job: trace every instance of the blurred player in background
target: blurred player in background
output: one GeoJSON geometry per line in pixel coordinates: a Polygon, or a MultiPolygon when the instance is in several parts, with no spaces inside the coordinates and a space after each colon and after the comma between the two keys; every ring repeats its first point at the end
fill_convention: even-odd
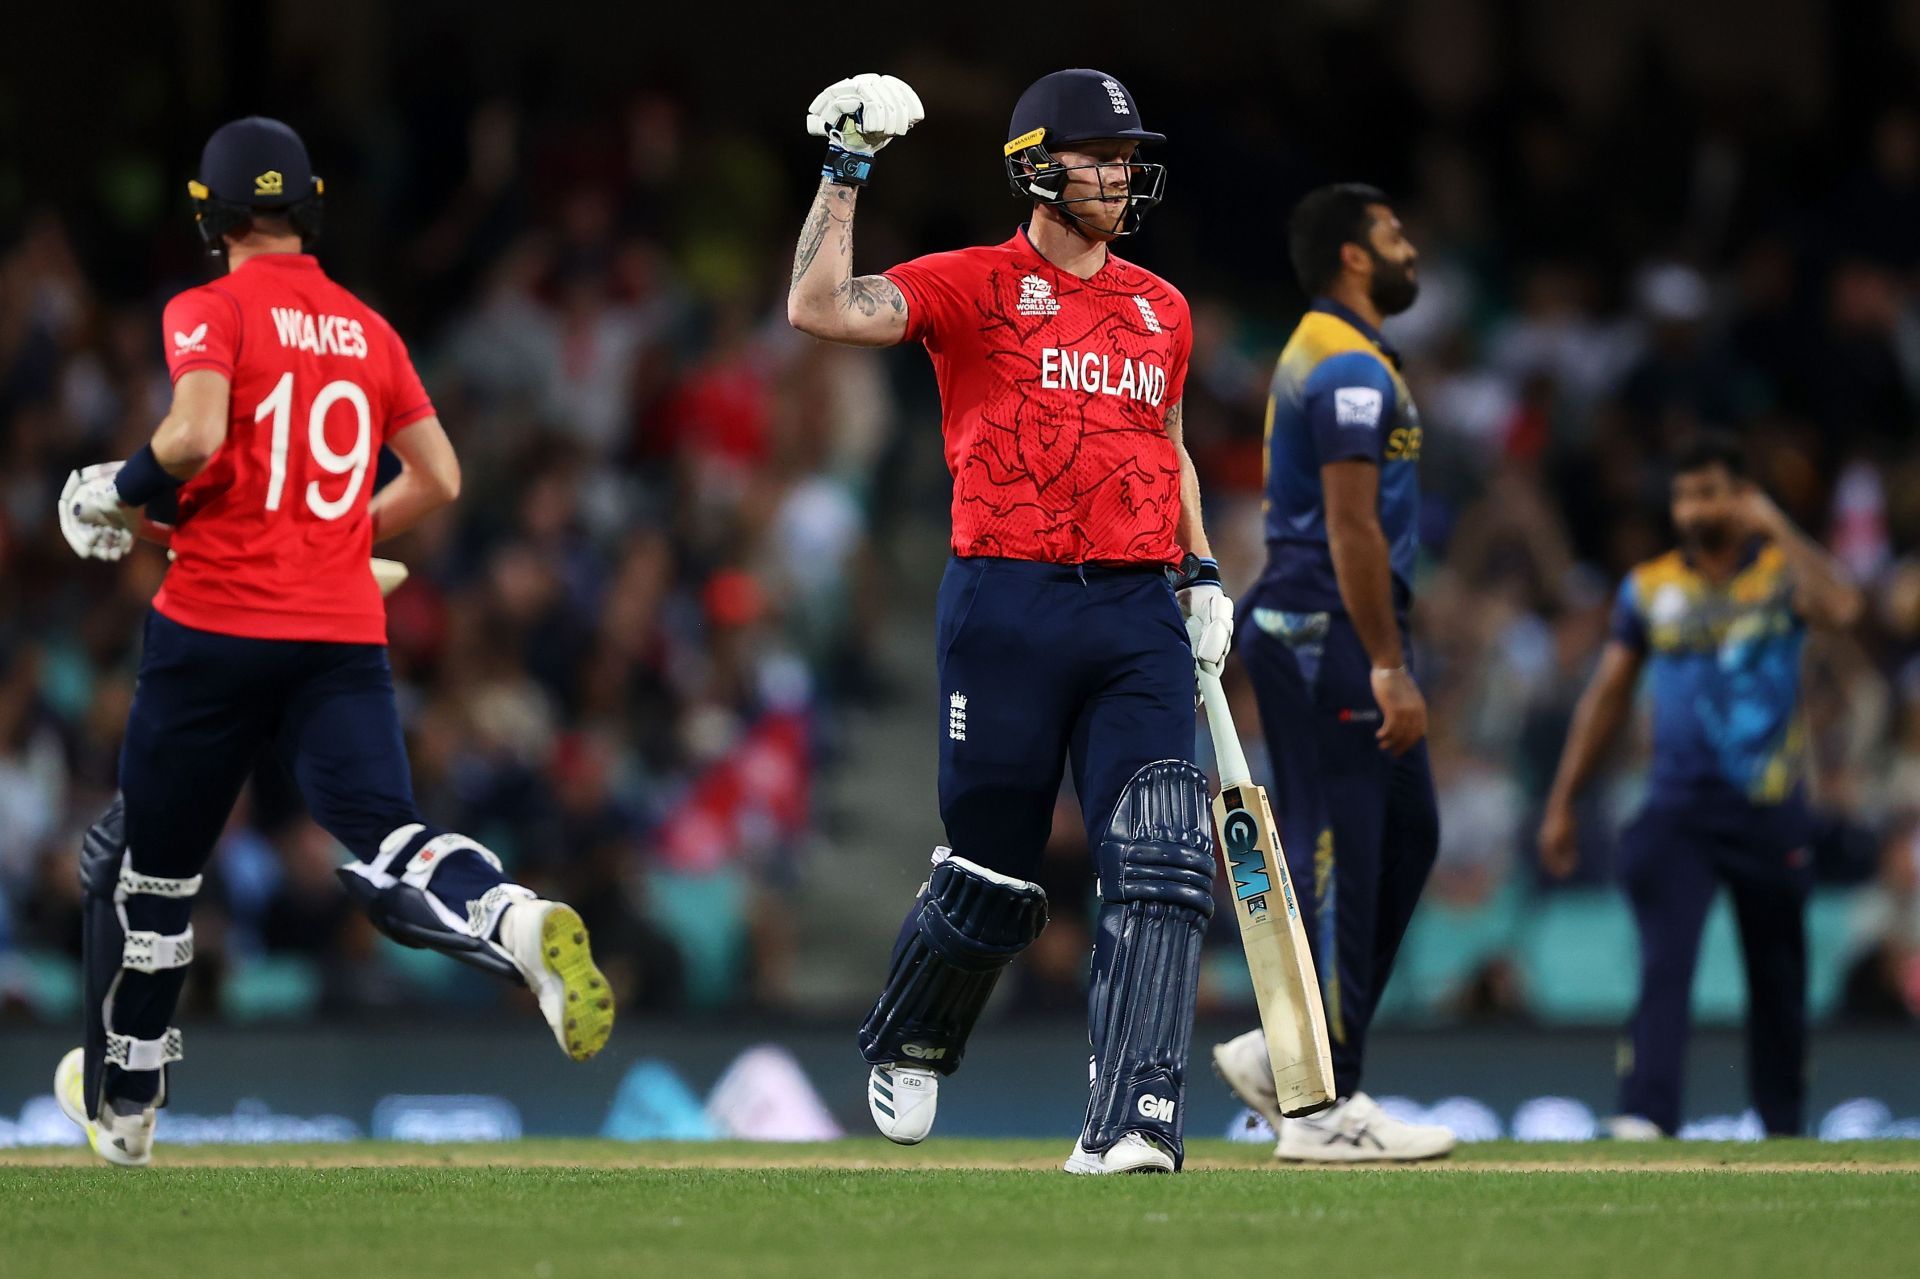
{"type": "Polygon", "coordinates": [[[1647,804],[1621,837],[1618,868],[1633,910],[1640,943],[1641,983],[1625,1053],[1618,1115],[1608,1124],[1615,1138],[1650,1139],[1678,1131],[1694,968],[1708,911],[1722,882],[1732,894],[1749,985],[1748,1071],[1752,1100],[1769,1135],[1796,1135],[1804,1129],[1807,973],[1804,910],[1811,889],[1810,822],[1804,786],[1805,729],[1799,706],[1802,649],[1808,624],[1844,629],[1860,616],[1862,598],[1838,564],[1798,529],[1749,477],[1739,442],[1709,434],[1680,451],[1671,484],[1671,513],[1680,548],[1635,568],[1619,588],[1610,641],[1575,714],[1538,837],[1542,862],[1557,877],[1578,867],[1574,802],[1628,714],[1643,667],[1652,673],[1653,748],[1647,804]]]}
{"type": "Polygon", "coordinates": [[[1382,320],[1409,307],[1417,294],[1416,253],[1382,191],[1362,185],[1335,185],[1309,193],[1291,215],[1290,251],[1298,282],[1313,302],[1278,359],[1267,414],[1266,569],[1244,604],[1253,624],[1242,643],[1275,773],[1279,825],[1324,996],[1339,1104],[1310,1118],[1281,1117],[1263,1036],[1258,1028],[1213,1049],[1216,1068],[1238,1097],[1274,1124],[1281,1159],[1336,1162],[1425,1159],[1449,1153],[1455,1138],[1442,1127],[1407,1124],[1386,1114],[1360,1089],[1368,1028],[1437,851],[1438,820],[1426,745],[1427,707],[1412,671],[1407,621],[1418,538],[1420,423],[1394,352],[1379,332],[1382,320]]]}
{"type": "Polygon", "coordinates": [[[922,119],[920,100],[896,78],[866,74],[831,86],[809,108],[809,129],[830,139],[821,185],[800,237],[788,303],[793,325],[824,339],[874,347],[916,340],[931,353],[941,391],[947,461],[954,478],[951,558],[938,595],[940,806],[948,840],[903,925],[883,991],[860,1033],[875,1124],[898,1143],[922,1141],[933,1124],[939,1081],[958,1069],[970,1033],[1003,968],[1045,926],[1045,894],[1033,883],[1068,760],[1096,863],[1101,906],[1090,993],[1091,1095],[1082,1134],[1066,1166],[1070,1173],[1174,1172],[1183,1157],[1184,1084],[1203,934],[1212,911],[1214,866],[1206,778],[1193,763],[1195,660],[1217,672],[1231,641],[1232,612],[1203,532],[1197,481],[1182,439],[1182,391],[1193,340],[1187,303],[1173,286],[1110,252],[1160,200],[1164,167],[1139,160],[1139,147],[1166,139],[1143,128],[1133,98],[1114,77],[1079,68],[1042,77],[1017,102],[1002,155],[1015,194],[1032,202],[1032,220],[1002,244],[922,257],[876,277],[851,274],[854,206],[881,147],[922,119]]]}
{"type": "Polygon", "coordinates": [[[190,913],[205,864],[262,749],[271,744],[320,824],[361,861],[341,875],[381,928],[407,944],[439,949],[530,986],[563,1049],[578,1060],[595,1054],[609,1035],[613,1004],[576,912],[508,882],[495,855],[471,839],[426,824],[415,805],[385,646],[385,608],[369,564],[372,543],[401,533],[458,496],[459,464],[399,338],[382,318],[328,278],[303,247],[318,234],[322,188],[299,137],[281,122],[251,117],[224,126],[207,142],[192,193],[204,241],[227,261],[225,277],[176,296],[165,310],[163,339],[174,388],[171,408],[149,444],[125,462],[92,466],[70,478],[59,512],[66,537],[83,559],[119,560],[139,533],[168,539],[176,559],[153,603],[120,762],[121,799],[87,835],[82,856],[87,1042],[61,1062],[55,1095],[104,1158],[123,1165],[148,1161],[169,1063],[181,1060],[181,1033],[170,1024],[194,950],[190,913]],[[400,475],[375,496],[372,469],[383,444],[399,457],[400,475]],[[168,527],[142,521],[148,507],[167,508],[168,527]]]}

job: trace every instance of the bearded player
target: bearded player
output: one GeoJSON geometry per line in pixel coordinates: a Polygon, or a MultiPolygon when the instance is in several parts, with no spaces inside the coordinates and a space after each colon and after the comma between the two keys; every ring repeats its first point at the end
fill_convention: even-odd
{"type": "Polygon", "coordinates": [[[222,278],[174,297],[164,312],[165,351],[174,386],[171,408],[148,445],[124,462],[95,465],[71,477],[61,503],[62,530],[82,558],[119,560],[148,525],[142,511],[166,509],[175,561],[153,603],[120,763],[121,797],[83,843],[85,1043],[60,1063],[55,1094],[104,1159],[123,1166],[148,1163],[169,1065],[182,1059],[182,1035],[170,1023],[194,952],[190,913],[211,851],[262,748],[271,747],[295,780],[316,820],[360,860],[340,875],[382,929],[407,945],[438,949],[532,988],[563,1050],[585,1060],[607,1041],[613,1004],[576,912],[508,882],[495,855],[472,839],[428,825],[415,806],[385,646],[385,606],[369,565],[371,544],[403,532],[458,495],[459,464],[401,341],[382,318],[326,276],[304,245],[318,233],[322,186],[296,133],[281,122],[251,117],[222,126],[206,144],[193,194],[201,236],[228,267],[222,278]],[[374,461],[383,444],[401,460],[400,476],[373,496],[374,461]]]}
{"type": "Polygon", "coordinates": [[[1798,529],[1751,478],[1738,440],[1704,434],[1679,450],[1671,482],[1671,518],[1681,546],[1632,570],[1618,590],[1609,642],[1576,712],[1539,831],[1539,849],[1548,872],[1564,877],[1579,865],[1574,803],[1629,713],[1642,670],[1651,683],[1652,755],[1644,807],[1620,837],[1619,870],[1639,934],[1640,992],[1621,1057],[1620,1111],[1606,1126],[1616,1139],[1651,1139],[1678,1132],[1695,963],[1707,916],[1722,882],[1733,899],[1748,980],[1747,1069],[1753,1103],[1769,1136],[1797,1136],[1805,1125],[1807,952],[1805,911],[1814,873],[1807,845],[1813,829],[1805,782],[1806,727],[1801,708],[1802,652],[1810,627],[1843,631],[1859,619],[1863,598],[1838,562],[1798,529]]]}
{"type": "Polygon", "coordinates": [[[1303,197],[1290,219],[1290,252],[1299,284],[1313,301],[1279,358],[1268,407],[1266,477],[1268,564],[1245,605],[1254,625],[1241,645],[1275,769],[1277,818],[1323,993],[1338,1099],[1335,1108],[1302,1118],[1281,1117],[1263,1035],[1257,1029],[1214,1048],[1214,1065],[1236,1095],[1275,1124],[1280,1159],[1321,1162],[1425,1159],[1448,1154],[1455,1139],[1444,1127],[1403,1123],[1381,1111],[1361,1088],[1368,1027],[1438,850],[1438,820],[1425,743],[1427,708],[1413,672],[1407,623],[1418,538],[1420,421],[1381,322],[1413,304],[1418,257],[1382,191],[1345,183],[1303,197]]]}
{"type": "Polygon", "coordinates": [[[883,990],[859,1034],[874,1121],[891,1140],[911,1145],[931,1131],[940,1083],[959,1068],[969,1035],[1003,968],[1046,924],[1046,897],[1033,882],[1065,765],[1070,764],[1095,862],[1101,904],[1090,992],[1091,1092],[1082,1133],[1065,1168],[1071,1173],[1174,1172],[1183,1160],[1184,1087],[1202,936],[1213,908],[1213,860],[1206,778],[1193,763],[1195,661],[1217,672],[1231,643],[1232,617],[1202,526],[1197,482],[1181,436],[1181,394],[1192,346],[1188,306],[1178,290],[1111,251],[1160,200],[1165,170],[1137,153],[1166,139],[1142,127],[1134,99],[1114,77],[1083,68],[1043,76],[1018,99],[1002,154],[1015,195],[1032,202],[1032,219],[1001,244],[921,257],[875,277],[851,274],[854,208],[880,149],[923,117],[914,92],[894,77],[864,75],[832,85],[809,108],[809,130],[830,139],[820,186],[800,238],[788,301],[791,323],[814,336],[867,347],[919,341],[932,356],[941,392],[946,455],[953,476],[952,553],[938,594],[939,802],[948,840],[903,924],[883,990]]]}

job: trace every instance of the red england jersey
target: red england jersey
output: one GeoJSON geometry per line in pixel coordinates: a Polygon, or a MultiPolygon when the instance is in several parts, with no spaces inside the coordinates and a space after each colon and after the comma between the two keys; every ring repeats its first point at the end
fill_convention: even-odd
{"type": "Polygon", "coordinates": [[[311,255],[265,254],[250,258],[224,278],[176,295],[164,312],[164,338],[171,377],[210,368],[229,378],[231,390],[228,437],[205,468],[181,488],[173,547],[176,557],[154,602],[155,609],[183,626],[251,638],[385,644],[385,606],[369,569],[373,533],[368,508],[380,447],[394,432],[435,412],[401,341],[384,319],[327,277],[311,255]]]}
{"type": "Polygon", "coordinates": [[[961,556],[994,556],[1061,563],[1178,563],[1184,552],[1174,539],[1180,508],[1178,455],[1165,429],[1166,413],[1182,396],[1191,348],[1190,314],[1184,296],[1157,276],[1112,254],[1087,281],[1054,267],[1034,250],[1023,229],[1003,244],[925,256],[885,272],[909,301],[907,339],[922,342],[932,358],[941,395],[946,457],[953,479],[952,550],[961,556]]]}

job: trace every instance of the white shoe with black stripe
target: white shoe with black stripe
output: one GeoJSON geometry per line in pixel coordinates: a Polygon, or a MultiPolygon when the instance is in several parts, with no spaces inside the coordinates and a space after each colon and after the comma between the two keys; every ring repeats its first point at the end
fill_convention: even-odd
{"type": "Polygon", "coordinates": [[[108,1163],[125,1167],[145,1167],[150,1161],[157,1121],[157,1109],[150,1104],[128,1115],[115,1114],[112,1101],[102,1101],[98,1120],[90,1119],[86,1113],[84,1086],[84,1054],[82,1048],[75,1048],[65,1055],[56,1070],[54,1094],[62,1112],[84,1132],[93,1151],[108,1163]]]}
{"type": "Polygon", "coordinates": [[[1275,1156],[1286,1161],[1324,1163],[1411,1162],[1442,1157],[1453,1151],[1457,1138],[1443,1126],[1408,1124],[1385,1113],[1367,1094],[1356,1092],[1333,1108],[1311,1116],[1282,1120],[1275,1156]]]}
{"type": "Polygon", "coordinates": [[[1277,1134],[1281,1131],[1285,1123],[1281,1110],[1263,1031],[1257,1027],[1233,1039],[1213,1046],[1211,1056],[1215,1072],[1237,1099],[1267,1120],[1277,1134]]]}
{"type": "Polygon", "coordinates": [[[917,1144],[926,1138],[932,1128],[936,1112],[939,1078],[936,1072],[923,1067],[895,1064],[874,1066],[870,1072],[867,1092],[870,1112],[879,1131],[891,1141],[905,1145],[917,1144]]]}

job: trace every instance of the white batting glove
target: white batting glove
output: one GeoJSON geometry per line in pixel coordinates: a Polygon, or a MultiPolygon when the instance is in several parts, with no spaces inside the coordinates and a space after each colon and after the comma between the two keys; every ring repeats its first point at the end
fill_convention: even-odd
{"type": "Polygon", "coordinates": [[[59,505],[59,517],[62,533],[77,556],[111,562],[123,558],[132,547],[141,512],[121,504],[115,485],[115,477],[125,463],[114,461],[87,466],[70,474],[63,488],[59,505]]]}
{"type": "Polygon", "coordinates": [[[811,134],[828,138],[833,144],[855,154],[871,156],[924,119],[925,110],[916,92],[903,81],[891,75],[866,73],[836,82],[818,94],[808,108],[807,127],[811,134]]]}
{"type": "Polygon", "coordinates": [[[1234,621],[1234,604],[1223,592],[1216,561],[1189,556],[1182,569],[1176,590],[1196,664],[1204,672],[1218,677],[1222,672],[1232,641],[1234,621]]]}

